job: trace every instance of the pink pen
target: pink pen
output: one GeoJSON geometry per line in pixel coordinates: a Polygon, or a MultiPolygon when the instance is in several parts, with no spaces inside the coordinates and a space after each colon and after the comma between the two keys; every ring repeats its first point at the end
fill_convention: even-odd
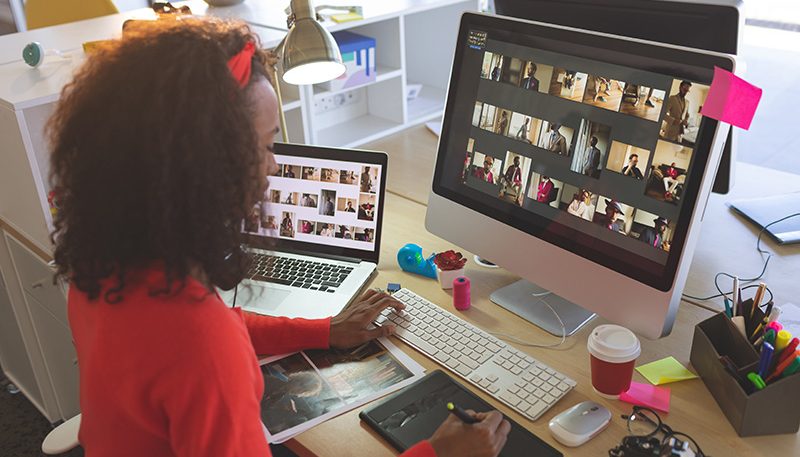
{"type": "Polygon", "coordinates": [[[766,329],[774,329],[776,333],[776,334],[782,330],[783,330],[783,326],[779,322],[775,321],[769,323],[766,327],[766,329]]]}

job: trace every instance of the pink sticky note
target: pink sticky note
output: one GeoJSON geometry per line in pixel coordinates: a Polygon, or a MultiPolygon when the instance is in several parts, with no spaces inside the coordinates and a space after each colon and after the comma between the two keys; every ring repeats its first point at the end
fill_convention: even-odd
{"type": "Polygon", "coordinates": [[[619,400],[635,405],[647,407],[669,413],[671,388],[665,387],[660,387],[642,383],[632,382],[630,389],[626,392],[620,395],[619,400]]]}
{"type": "Polygon", "coordinates": [[[762,95],[762,89],[755,86],[733,74],[716,66],[713,79],[705,102],[701,110],[702,115],[748,130],[762,95]]]}

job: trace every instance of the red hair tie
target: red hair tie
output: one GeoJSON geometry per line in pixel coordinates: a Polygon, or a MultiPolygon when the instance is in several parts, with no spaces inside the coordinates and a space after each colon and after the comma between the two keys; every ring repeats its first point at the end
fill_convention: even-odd
{"type": "Polygon", "coordinates": [[[232,76],[236,81],[240,87],[244,88],[248,84],[251,75],[252,59],[256,49],[254,44],[252,41],[248,41],[240,51],[228,60],[227,64],[232,76]]]}

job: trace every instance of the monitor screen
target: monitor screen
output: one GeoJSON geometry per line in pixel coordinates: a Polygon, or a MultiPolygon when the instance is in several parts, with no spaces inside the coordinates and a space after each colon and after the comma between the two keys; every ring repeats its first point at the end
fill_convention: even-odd
{"type": "Polygon", "coordinates": [[[275,158],[280,170],[275,175],[268,178],[269,186],[262,200],[253,206],[251,215],[243,224],[243,230],[246,234],[277,240],[283,244],[290,241],[295,246],[302,243],[307,251],[318,251],[321,246],[374,252],[379,228],[377,215],[380,204],[383,169],[381,164],[276,154],[275,158]]]}
{"type": "Polygon", "coordinates": [[[598,36],[592,47],[572,42],[575,32],[549,29],[541,35],[529,34],[537,28],[520,22],[518,30],[489,26],[462,31],[453,72],[434,183],[434,191],[461,204],[661,290],[670,289],[703,175],[708,164],[708,156],[716,122],[699,114],[708,93],[712,70],[682,58],[679,50],[674,51],[675,62],[635,53],[636,43],[630,43],[630,49],[620,49],[619,40],[598,36]]]}

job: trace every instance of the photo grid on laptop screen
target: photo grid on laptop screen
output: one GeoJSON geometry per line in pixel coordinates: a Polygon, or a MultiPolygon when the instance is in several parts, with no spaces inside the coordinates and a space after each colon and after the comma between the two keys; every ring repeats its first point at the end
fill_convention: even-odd
{"type": "Polygon", "coordinates": [[[269,177],[269,186],[261,201],[253,206],[251,213],[244,223],[244,232],[253,235],[368,251],[375,250],[377,210],[379,206],[381,175],[383,171],[380,165],[354,162],[291,156],[275,154],[280,171],[269,177]]]}

